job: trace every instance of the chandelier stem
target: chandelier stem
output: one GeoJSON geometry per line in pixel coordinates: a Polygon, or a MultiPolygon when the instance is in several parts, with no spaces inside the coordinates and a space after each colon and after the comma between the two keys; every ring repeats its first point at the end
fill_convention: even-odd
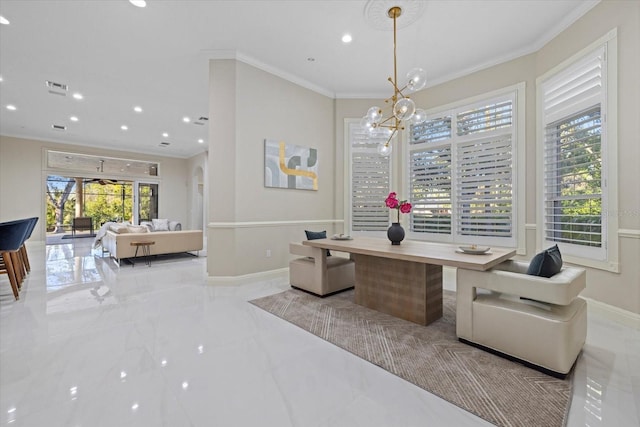
{"type": "Polygon", "coordinates": [[[398,89],[397,86],[397,55],[396,51],[397,47],[396,32],[397,29],[396,24],[397,16],[399,16],[400,11],[398,7],[398,11],[393,9],[389,12],[393,14],[393,30],[394,38],[393,45],[394,67],[394,77],[393,81],[394,91],[394,104],[397,100],[398,89]]]}
{"type": "Polygon", "coordinates": [[[391,100],[391,115],[385,118],[380,107],[371,107],[361,121],[361,126],[371,133],[371,140],[379,140],[383,138],[387,141],[378,146],[378,153],[382,156],[388,156],[391,152],[391,142],[394,137],[405,130],[404,121],[413,120],[415,116],[424,120],[424,111],[420,109],[420,116],[416,116],[417,111],[413,100],[403,94],[404,90],[408,88],[412,91],[418,90],[424,87],[424,73],[422,69],[416,68],[408,73],[409,82],[401,88],[398,85],[397,62],[397,19],[402,13],[402,8],[397,5],[387,10],[388,17],[393,19],[393,77],[387,78],[393,87],[393,95],[384,101],[386,105],[391,100]]]}

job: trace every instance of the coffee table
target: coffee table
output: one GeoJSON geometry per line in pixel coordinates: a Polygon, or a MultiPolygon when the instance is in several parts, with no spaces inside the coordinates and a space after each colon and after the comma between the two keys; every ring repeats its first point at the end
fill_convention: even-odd
{"type": "Polygon", "coordinates": [[[388,239],[365,237],[356,237],[351,240],[320,239],[303,241],[304,245],[351,253],[355,263],[355,303],[422,325],[427,325],[442,317],[442,266],[448,266],[476,270],[487,270],[515,255],[515,249],[492,248],[487,254],[473,255],[457,252],[458,245],[407,240],[394,247],[388,239]]]}

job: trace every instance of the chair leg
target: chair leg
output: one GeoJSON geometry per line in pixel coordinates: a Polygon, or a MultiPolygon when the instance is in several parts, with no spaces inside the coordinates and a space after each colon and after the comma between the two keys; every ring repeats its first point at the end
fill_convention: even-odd
{"type": "Polygon", "coordinates": [[[22,262],[21,262],[18,251],[10,252],[10,256],[12,264],[12,268],[16,279],[18,289],[21,289],[22,283],[24,279],[23,268],[22,262]]]}
{"type": "Polygon", "coordinates": [[[27,272],[30,272],[31,270],[27,252],[26,248],[26,244],[23,244],[20,249],[22,256],[26,269],[27,272]]]}
{"type": "Polygon", "coordinates": [[[18,300],[19,298],[19,291],[17,279],[14,272],[13,263],[11,259],[10,253],[6,252],[3,252],[2,255],[3,260],[8,273],[9,279],[15,299],[18,300]]]}
{"type": "Polygon", "coordinates": [[[23,254],[20,248],[15,252],[19,261],[21,274],[23,279],[26,277],[27,273],[26,265],[23,254]]]}

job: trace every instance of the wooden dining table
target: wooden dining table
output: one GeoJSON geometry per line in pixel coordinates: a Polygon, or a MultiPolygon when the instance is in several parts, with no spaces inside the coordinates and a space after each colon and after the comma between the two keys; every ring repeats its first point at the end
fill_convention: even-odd
{"type": "Polygon", "coordinates": [[[328,238],[304,241],[303,245],[350,253],[355,262],[355,303],[400,318],[423,325],[427,325],[442,317],[442,267],[447,266],[475,270],[487,270],[515,255],[515,250],[506,248],[492,248],[484,254],[468,254],[461,251],[458,245],[409,240],[405,240],[399,245],[392,245],[388,239],[368,237],[355,237],[350,240],[328,238]]]}

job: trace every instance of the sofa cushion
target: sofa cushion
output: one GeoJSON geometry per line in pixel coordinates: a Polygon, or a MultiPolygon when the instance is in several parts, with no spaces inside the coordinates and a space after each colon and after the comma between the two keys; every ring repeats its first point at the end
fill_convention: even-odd
{"type": "Polygon", "coordinates": [[[127,233],[129,232],[128,227],[126,224],[112,224],[109,226],[109,230],[115,233],[120,234],[127,233]]]}
{"type": "Polygon", "coordinates": [[[526,274],[549,278],[558,273],[562,267],[562,259],[560,251],[557,244],[535,255],[531,261],[526,274]]]}
{"type": "Polygon", "coordinates": [[[130,225],[126,226],[129,233],[144,233],[149,232],[149,230],[146,226],[140,225],[130,225]]]}
{"type": "Polygon", "coordinates": [[[182,230],[181,223],[177,221],[169,221],[169,230],[172,231],[180,231],[182,230]]]}
{"type": "Polygon", "coordinates": [[[154,231],[169,231],[169,220],[165,218],[166,219],[152,219],[152,220],[154,231]]]}
{"type": "Polygon", "coordinates": [[[141,221],[140,224],[141,226],[145,226],[149,232],[153,232],[154,231],[152,222],[150,221],[141,221]]]}
{"type": "MultiPolygon", "coordinates": [[[[308,241],[309,240],[322,239],[326,238],[326,230],[319,232],[305,230],[305,233],[308,241]]],[[[327,256],[331,256],[330,250],[327,249],[327,256]]]]}

